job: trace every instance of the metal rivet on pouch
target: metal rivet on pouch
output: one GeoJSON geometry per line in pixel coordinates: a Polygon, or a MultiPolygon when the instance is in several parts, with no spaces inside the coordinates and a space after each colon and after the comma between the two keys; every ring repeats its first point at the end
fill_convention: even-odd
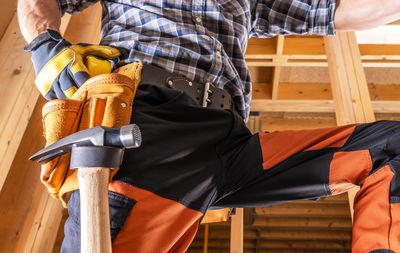
{"type": "Polygon", "coordinates": [[[125,103],[121,103],[121,105],[124,109],[127,105],[125,103]]]}

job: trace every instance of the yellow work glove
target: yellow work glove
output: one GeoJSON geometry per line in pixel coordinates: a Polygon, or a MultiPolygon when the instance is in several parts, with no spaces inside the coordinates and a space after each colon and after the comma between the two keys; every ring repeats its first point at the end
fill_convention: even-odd
{"type": "Polygon", "coordinates": [[[100,74],[111,72],[111,59],[116,59],[120,54],[118,50],[114,47],[85,44],[72,45],[68,41],[64,40],[58,32],[51,30],[47,30],[47,32],[40,35],[25,47],[25,51],[32,52],[32,60],[35,70],[36,75],[35,84],[43,96],[49,100],[55,99],[70,98],[83,83],[91,77],[100,74]]]}

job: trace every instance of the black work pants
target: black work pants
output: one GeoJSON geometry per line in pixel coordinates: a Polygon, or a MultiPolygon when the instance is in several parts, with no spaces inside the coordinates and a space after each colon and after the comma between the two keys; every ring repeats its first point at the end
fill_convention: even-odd
{"type": "MultiPolygon", "coordinates": [[[[322,129],[251,134],[240,117],[232,111],[201,108],[187,95],[178,91],[145,84],[140,84],[136,97],[131,121],[141,126],[143,141],[141,148],[126,151],[123,163],[110,186],[110,215],[114,252],[184,252],[194,237],[201,219],[208,208],[264,206],[294,200],[315,198],[341,193],[356,185],[362,187],[356,197],[353,239],[353,252],[400,252],[400,123],[387,121],[322,129]]],[[[63,244],[63,252],[77,252],[80,246],[79,237],[79,192],[74,192],[68,205],[70,216],[65,227],[66,238],[63,244]]]]}

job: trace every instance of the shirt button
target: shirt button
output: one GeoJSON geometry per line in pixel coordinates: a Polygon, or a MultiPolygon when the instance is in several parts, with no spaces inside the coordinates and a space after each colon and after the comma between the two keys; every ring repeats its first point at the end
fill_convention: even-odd
{"type": "Polygon", "coordinates": [[[221,55],[220,51],[216,51],[216,53],[217,57],[221,57],[221,55]]]}
{"type": "Polygon", "coordinates": [[[200,17],[196,17],[195,19],[197,23],[201,23],[202,19],[200,17]]]}

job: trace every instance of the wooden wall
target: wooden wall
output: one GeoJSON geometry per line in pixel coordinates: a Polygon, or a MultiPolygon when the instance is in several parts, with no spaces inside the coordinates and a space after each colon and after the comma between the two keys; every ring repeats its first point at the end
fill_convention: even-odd
{"type": "MultiPolygon", "coordinates": [[[[0,100],[2,104],[0,111],[0,162],[0,221],[0,252],[52,252],[62,218],[63,209],[59,202],[49,197],[39,180],[40,167],[35,163],[28,161],[28,157],[44,146],[44,141],[42,137],[41,108],[45,101],[39,97],[39,93],[33,84],[34,76],[30,55],[23,51],[23,47],[26,43],[20,34],[16,16],[14,12],[10,19],[1,22],[7,28],[0,42],[1,67],[0,76],[0,100]]],[[[97,42],[99,37],[100,14],[98,5],[75,17],[64,16],[61,31],[71,42],[97,42]]]]}
{"type": "MultiPolygon", "coordinates": [[[[330,126],[353,120],[360,122],[370,120],[374,116],[378,119],[387,118],[398,119],[400,104],[400,79],[396,78],[400,65],[400,45],[360,45],[360,54],[357,54],[358,47],[352,40],[352,35],[345,34],[339,41],[316,36],[304,36],[278,37],[271,39],[255,39],[250,41],[246,58],[251,70],[254,82],[254,96],[253,111],[258,113],[252,124],[261,121],[263,130],[307,128],[330,126]],[[340,61],[351,62],[351,66],[346,68],[332,81],[332,66],[343,67],[340,61]],[[357,99],[349,101],[336,96],[346,92],[357,99]],[[357,94],[345,89],[349,83],[360,89],[357,94]],[[330,80],[326,79],[331,67],[330,80]],[[331,58],[327,55],[326,50],[331,51],[331,58]],[[341,105],[346,105],[346,109],[338,109],[341,105]]],[[[39,167],[26,159],[43,146],[41,119],[41,108],[44,102],[33,84],[34,76],[29,54],[23,52],[22,48],[26,44],[19,31],[15,10],[16,2],[0,0],[2,4],[0,19],[0,100],[2,104],[0,111],[0,193],[0,252],[55,252],[59,249],[62,238],[62,222],[65,218],[65,212],[58,201],[51,199],[39,181],[39,167]]],[[[308,203],[300,202],[296,204],[304,207],[292,213],[287,213],[294,210],[289,206],[282,206],[245,210],[243,220],[253,220],[254,228],[245,226],[244,243],[245,252],[267,252],[268,247],[283,249],[297,245],[299,253],[304,247],[312,248],[308,242],[301,242],[299,237],[307,235],[288,231],[302,224],[306,227],[315,226],[322,228],[331,226],[333,231],[340,230],[343,237],[327,232],[325,237],[317,238],[311,243],[317,247],[327,247],[322,252],[335,252],[338,248],[338,241],[342,241],[342,252],[348,252],[349,246],[350,213],[345,196],[337,199],[328,199],[310,212],[316,217],[296,219],[290,215],[308,211],[308,203]],[[324,215],[334,205],[338,205],[336,220],[331,222],[324,215]],[[290,244],[280,242],[287,239],[290,244]]],[[[100,13],[98,4],[81,14],[73,17],[66,16],[63,20],[62,32],[66,38],[72,42],[97,42],[99,38],[100,13]]],[[[229,250],[229,242],[224,232],[219,230],[223,225],[209,226],[209,252],[224,252],[229,250]]],[[[195,241],[191,253],[203,250],[204,241],[195,241]]]]}

